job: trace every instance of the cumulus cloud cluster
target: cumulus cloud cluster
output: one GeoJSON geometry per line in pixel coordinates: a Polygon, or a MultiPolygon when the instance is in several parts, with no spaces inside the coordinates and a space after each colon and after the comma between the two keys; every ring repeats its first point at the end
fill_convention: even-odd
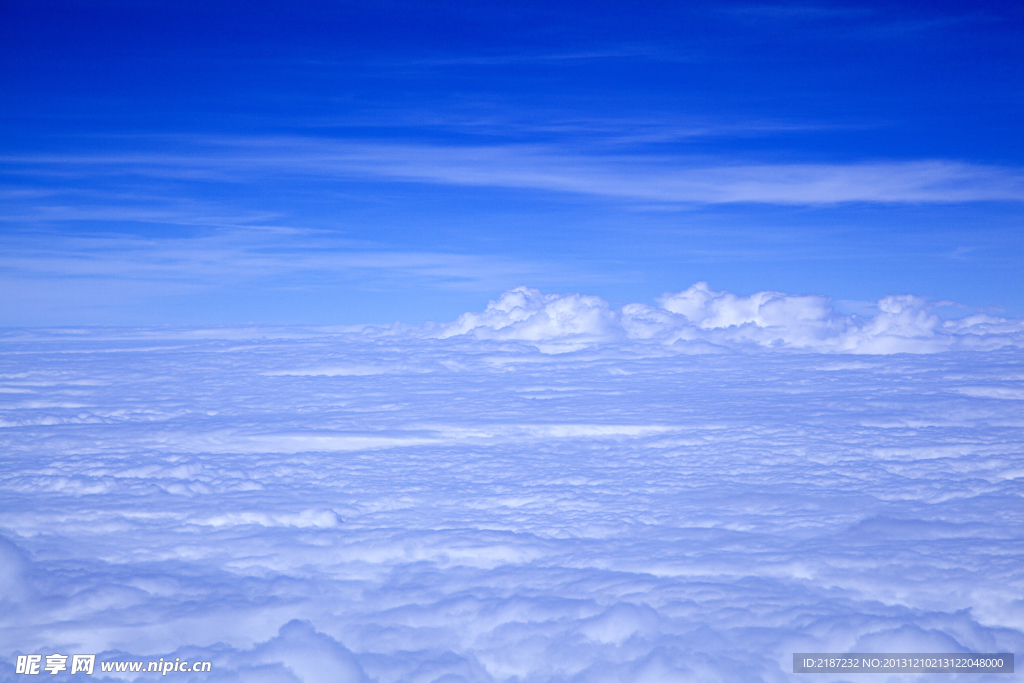
{"type": "Polygon", "coordinates": [[[659,308],[635,302],[615,311],[600,296],[544,294],[527,286],[509,290],[480,313],[466,313],[440,330],[441,338],[469,334],[477,338],[528,341],[548,351],[575,350],[591,344],[613,341],[655,341],[666,345],[711,344],[722,347],[752,346],[806,350],[815,352],[865,354],[928,353],[965,348],[996,348],[1007,345],[1024,346],[1024,321],[977,314],[954,320],[942,320],[929,301],[912,295],[888,296],[878,300],[874,317],[838,314],[828,297],[763,291],[746,297],[715,289],[702,281],[681,292],[662,295],[659,308]]]}
{"type": "MultiPolygon", "coordinates": [[[[0,678],[13,682],[17,654],[96,653],[98,661],[210,660],[211,673],[171,673],[174,680],[261,683],[617,683],[656,681],[790,681],[793,651],[1021,652],[1024,641],[1021,537],[1024,533],[1024,356],[1018,346],[947,353],[879,355],[801,352],[803,338],[838,339],[850,330],[822,299],[765,293],[742,298],[698,285],[653,307],[614,311],[599,298],[513,290],[485,310],[436,329],[186,329],[9,331],[0,336],[0,678]],[[672,353],[680,344],[718,349],[720,354],[672,353]],[[766,348],[781,337],[791,348],[783,354],[766,348]]],[[[926,328],[938,339],[957,335],[913,300],[896,299],[854,329],[912,340],[926,328]]],[[[96,679],[146,681],[154,675],[111,672],[96,679]]],[[[977,683],[1006,677],[971,675],[977,683]]]]}

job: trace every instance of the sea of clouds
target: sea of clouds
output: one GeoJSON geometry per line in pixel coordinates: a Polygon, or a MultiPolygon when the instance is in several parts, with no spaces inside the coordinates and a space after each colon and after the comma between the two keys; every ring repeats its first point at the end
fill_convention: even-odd
{"type": "MultiPolygon", "coordinates": [[[[700,283],[651,305],[612,307],[600,298],[517,289],[453,322],[419,327],[5,330],[0,342],[0,681],[34,680],[13,672],[17,654],[96,653],[98,660],[212,660],[211,674],[167,674],[179,681],[446,683],[488,681],[529,682],[934,680],[935,674],[791,674],[793,652],[1021,652],[1024,634],[1024,322],[984,315],[944,320],[930,303],[911,296],[886,297],[864,316],[836,312],[827,298],[763,292],[744,298],[700,283]]],[[[942,674],[943,680],[1006,681],[1007,675],[942,674]]],[[[100,674],[91,679],[153,680],[158,674],[100,674]]]]}

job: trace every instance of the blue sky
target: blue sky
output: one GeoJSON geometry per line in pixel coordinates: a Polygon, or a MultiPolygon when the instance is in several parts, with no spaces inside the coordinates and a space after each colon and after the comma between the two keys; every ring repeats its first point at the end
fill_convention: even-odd
{"type": "Polygon", "coordinates": [[[1022,205],[1024,198],[1024,35],[1024,11],[1016,3],[449,3],[3,2],[0,8],[0,278],[0,325],[311,323],[336,324],[450,320],[517,285],[600,295],[614,304],[645,302],[700,281],[743,294],[765,289],[829,295],[851,310],[887,294],[906,293],[1024,316],[1022,205]]]}

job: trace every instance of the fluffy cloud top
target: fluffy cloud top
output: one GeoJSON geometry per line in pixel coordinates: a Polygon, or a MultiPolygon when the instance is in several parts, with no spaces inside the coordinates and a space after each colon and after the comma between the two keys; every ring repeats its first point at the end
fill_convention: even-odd
{"type": "Polygon", "coordinates": [[[747,346],[806,350],[815,352],[869,354],[926,353],[969,348],[993,348],[1024,345],[1024,322],[977,314],[957,320],[942,320],[929,301],[910,295],[887,296],[876,302],[876,314],[868,318],[837,313],[828,297],[765,291],[745,296],[713,289],[702,281],[681,292],[662,296],[657,307],[633,302],[614,312],[606,301],[596,296],[544,294],[527,286],[509,290],[480,313],[465,313],[453,323],[440,327],[439,338],[468,334],[480,339],[520,340],[533,343],[543,350],[555,352],[578,349],[594,343],[625,341],[651,341],[667,345],[700,343],[735,348],[747,346]]]}
{"type": "Polygon", "coordinates": [[[576,348],[582,345],[617,338],[623,333],[619,314],[611,311],[608,303],[599,297],[576,294],[563,295],[545,294],[530,287],[518,287],[504,293],[497,301],[491,301],[483,313],[465,313],[455,322],[445,326],[438,336],[444,338],[470,333],[481,339],[521,340],[543,344],[547,348],[576,348]]]}

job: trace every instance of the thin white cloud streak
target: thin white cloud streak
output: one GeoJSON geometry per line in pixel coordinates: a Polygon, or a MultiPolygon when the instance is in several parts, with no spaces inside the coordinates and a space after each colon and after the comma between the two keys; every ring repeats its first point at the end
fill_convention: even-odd
{"type": "MultiPolygon", "coordinates": [[[[294,306],[317,306],[317,312],[304,314],[320,324],[338,322],[338,306],[355,306],[367,296],[386,291],[481,292],[500,290],[519,280],[549,283],[553,272],[563,277],[574,272],[573,266],[555,265],[540,258],[533,259],[483,254],[393,249],[366,241],[341,239],[325,233],[272,227],[220,230],[201,236],[171,238],[116,235],[70,236],[46,232],[0,235],[0,290],[8,294],[0,300],[0,326],[183,322],[302,321],[291,316],[294,306]],[[256,303],[260,297],[275,297],[293,302],[291,306],[267,307],[256,303]],[[182,318],[172,312],[183,305],[193,312],[182,318]],[[199,308],[189,302],[205,301],[199,308]]],[[[365,313],[347,322],[383,321],[379,317],[365,313]]],[[[407,310],[392,315],[404,318],[412,314],[407,310]]]]}
{"type": "Polygon", "coordinates": [[[527,54],[503,54],[457,57],[445,57],[408,60],[396,62],[384,62],[385,65],[420,67],[453,66],[498,66],[542,63],[540,64],[582,61],[620,59],[624,58],[676,62],[688,62],[697,60],[678,55],[673,55],[646,47],[633,47],[600,51],[527,54]]]}
{"type": "MultiPolygon", "coordinates": [[[[339,172],[443,184],[521,188],[659,202],[688,203],[830,204],[848,202],[951,202],[1024,199],[1024,175],[1004,169],[941,161],[862,164],[715,165],[687,167],[688,160],[632,156],[615,157],[559,156],[538,148],[442,148],[389,147],[320,156],[325,167],[339,172]]],[[[283,169],[294,163],[282,158],[283,169]]]]}
{"type": "MultiPolygon", "coordinates": [[[[398,112],[390,111],[359,115],[337,115],[282,119],[281,125],[290,124],[312,130],[348,130],[347,139],[356,140],[363,139],[367,131],[391,130],[390,137],[412,130],[475,137],[492,141],[498,139],[521,142],[557,139],[562,146],[571,146],[573,141],[593,146],[592,151],[617,152],[629,145],[667,143],[698,139],[761,138],[780,133],[866,129],[884,126],[885,122],[828,122],[816,120],[758,119],[738,118],[719,120],[703,117],[658,116],[652,111],[642,118],[623,118],[567,116],[562,112],[549,112],[545,115],[518,116],[506,108],[496,106],[473,113],[417,111],[398,112]]],[[[388,134],[378,139],[388,139],[388,134]]]]}
{"type": "Polygon", "coordinates": [[[327,181],[368,180],[537,190],[649,202],[710,204],[751,203],[798,205],[836,204],[845,202],[924,203],[1024,200],[1024,174],[1021,169],[945,160],[923,160],[840,164],[812,163],[775,164],[743,163],[678,156],[588,154],[541,145],[461,146],[358,143],[294,138],[280,139],[200,141],[194,154],[131,153],[107,155],[38,155],[1,158],[1,162],[28,173],[128,175],[207,182],[246,182],[258,177],[301,177],[327,181]]]}
{"type": "MultiPolygon", "coordinates": [[[[517,282],[528,281],[547,286],[566,278],[589,283],[607,278],[586,271],[586,265],[538,256],[392,248],[369,240],[347,239],[331,232],[274,225],[203,231],[200,235],[178,237],[106,233],[76,235],[50,229],[0,234],[0,290],[8,295],[0,299],[0,326],[45,326],[79,324],[237,323],[246,321],[330,324],[335,323],[389,322],[397,318],[410,322],[453,317],[461,308],[443,313],[421,311],[420,304],[393,311],[384,318],[368,312],[352,313],[363,301],[389,293],[400,306],[412,290],[425,297],[451,297],[500,291],[517,282]],[[261,306],[263,298],[293,303],[261,306]]],[[[242,222],[227,215],[225,221],[242,222]]]]}
{"type": "Polygon", "coordinates": [[[375,272],[380,277],[491,282],[496,278],[511,276],[520,277],[543,273],[547,265],[472,254],[386,250],[367,243],[328,238],[313,231],[288,231],[282,229],[225,231],[202,237],[174,238],[147,238],[132,236],[100,235],[54,239],[41,235],[1,237],[0,272],[15,278],[65,280],[82,278],[161,283],[188,282],[218,284],[273,277],[324,274],[337,278],[363,278],[375,272]]]}

